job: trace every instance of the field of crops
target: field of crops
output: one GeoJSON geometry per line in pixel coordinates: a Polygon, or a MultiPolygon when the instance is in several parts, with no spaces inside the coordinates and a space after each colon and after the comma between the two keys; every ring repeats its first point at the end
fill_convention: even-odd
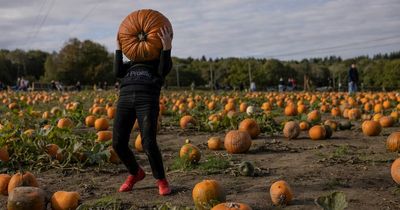
{"type": "Polygon", "coordinates": [[[400,160],[393,163],[397,158],[400,147],[399,117],[400,111],[400,94],[395,92],[379,93],[365,92],[350,96],[346,93],[274,92],[199,92],[169,91],[163,92],[160,101],[158,141],[163,157],[168,179],[173,189],[172,195],[163,197],[159,195],[147,158],[142,150],[137,124],[132,129],[130,145],[135,152],[138,161],[148,176],[136,185],[131,193],[117,193],[118,188],[127,176],[127,171],[111,147],[112,129],[118,95],[116,91],[84,91],[80,92],[0,92],[0,174],[0,206],[5,209],[9,200],[15,199],[30,200],[22,195],[6,196],[11,193],[16,194],[19,186],[32,186],[42,189],[48,203],[48,209],[77,209],[102,209],[210,209],[218,203],[228,203],[212,209],[238,209],[234,203],[248,204],[247,209],[261,210],[272,209],[391,209],[400,209],[400,160]]]}

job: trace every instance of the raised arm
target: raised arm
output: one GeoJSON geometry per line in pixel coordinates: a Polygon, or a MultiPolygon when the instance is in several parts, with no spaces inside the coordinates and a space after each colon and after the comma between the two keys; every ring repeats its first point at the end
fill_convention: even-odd
{"type": "Polygon", "coordinates": [[[164,77],[171,71],[172,67],[171,51],[172,47],[172,29],[171,31],[168,27],[164,27],[160,29],[161,34],[160,32],[158,35],[163,45],[163,49],[160,56],[160,63],[158,68],[158,72],[160,76],[164,77]]]}
{"type": "Polygon", "coordinates": [[[114,59],[114,67],[113,65],[115,76],[118,78],[123,78],[126,74],[127,69],[127,65],[123,63],[123,57],[119,41],[118,37],[117,35],[116,44],[116,49],[114,59]]]}

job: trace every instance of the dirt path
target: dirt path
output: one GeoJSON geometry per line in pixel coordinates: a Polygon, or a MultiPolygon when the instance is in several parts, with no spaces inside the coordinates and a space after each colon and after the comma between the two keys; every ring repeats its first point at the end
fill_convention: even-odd
{"type": "MultiPolygon", "coordinates": [[[[255,140],[248,154],[232,156],[232,160],[235,165],[245,160],[253,162],[260,170],[257,177],[234,176],[231,172],[234,168],[215,174],[208,175],[198,170],[190,171],[178,171],[169,169],[172,163],[186,137],[202,149],[203,157],[215,155],[215,153],[205,149],[205,143],[210,135],[204,133],[182,132],[171,129],[162,131],[158,140],[164,156],[165,164],[168,169],[168,177],[174,189],[173,195],[164,197],[158,196],[155,181],[150,174],[151,170],[144,154],[137,154],[139,161],[148,174],[144,181],[137,184],[132,192],[126,193],[115,192],[126,176],[126,171],[122,165],[108,165],[101,171],[91,168],[81,173],[64,173],[60,170],[52,170],[36,174],[41,186],[48,191],[64,190],[79,191],[85,203],[119,201],[121,205],[115,209],[151,209],[156,206],[166,203],[170,203],[175,206],[193,206],[191,192],[195,184],[205,179],[216,179],[224,186],[228,194],[227,200],[247,203],[255,210],[280,209],[272,206],[269,196],[269,187],[274,180],[283,179],[290,184],[295,194],[294,201],[284,209],[319,209],[314,203],[314,198],[335,191],[343,191],[346,195],[349,205],[349,209],[400,209],[399,189],[390,177],[390,163],[397,157],[397,153],[388,153],[385,148],[386,136],[397,128],[383,130],[383,135],[376,137],[364,137],[360,131],[339,131],[334,133],[332,140],[312,141],[307,138],[307,133],[303,132],[298,140],[287,141],[281,137],[273,138],[262,136],[255,140]]],[[[5,206],[7,197],[1,196],[0,201],[1,206],[5,206]]],[[[114,209],[109,206],[103,209],[114,209]]],[[[224,150],[217,153],[225,154],[224,150]]],[[[222,132],[219,136],[224,137],[222,132]]]]}

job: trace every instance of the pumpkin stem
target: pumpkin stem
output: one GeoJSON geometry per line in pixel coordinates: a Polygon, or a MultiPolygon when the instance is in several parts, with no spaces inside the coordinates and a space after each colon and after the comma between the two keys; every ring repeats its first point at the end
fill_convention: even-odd
{"type": "Polygon", "coordinates": [[[146,33],[142,31],[141,33],[140,31],[138,35],[137,35],[140,42],[142,41],[146,41],[147,37],[147,34],[146,33]]]}

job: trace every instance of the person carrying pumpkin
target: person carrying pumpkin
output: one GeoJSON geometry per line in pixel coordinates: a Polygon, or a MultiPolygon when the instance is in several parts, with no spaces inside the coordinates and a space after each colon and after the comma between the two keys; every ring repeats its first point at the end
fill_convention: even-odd
{"type": "Polygon", "coordinates": [[[158,34],[162,44],[162,48],[159,59],[140,62],[131,61],[127,63],[123,63],[121,44],[117,35],[117,48],[115,52],[114,69],[116,76],[121,79],[119,98],[117,105],[117,109],[113,127],[113,147],[120,159],[127,168],[130,174],[119,189],[119,192],[131,191],[135,183],[144,179],[145,173],[138,164],[132,151],[128,145],[131,131],[135,121],[137,118],[142,138],[142,146],[149,160],[154,178],[157,180],[160,195],[167,195],[171,193],[171,189],[166,178],[161,153],[157,144],[156,138],[159,109],[159,99],[161,87],[163,84],[165,76],[171,71],[172,65],[171,55],[172,41],[172,29],[163,26],[158,34]]]}

